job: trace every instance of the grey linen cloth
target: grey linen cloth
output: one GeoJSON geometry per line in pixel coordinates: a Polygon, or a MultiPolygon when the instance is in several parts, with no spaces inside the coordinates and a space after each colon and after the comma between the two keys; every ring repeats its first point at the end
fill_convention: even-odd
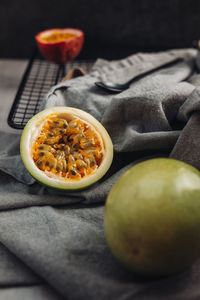
{"type": "Polygon", "coordinates": [[[184,272],[170,277],[147,279],[131,274],[120,266],[112,256],[109,250],[104,236],[103,223],[104,202],[109,191],[120,175],[137,162],[151,157],[168,156],[188,162],[200,169],[200,139],[199,135],[200,121],[199,109],[200,105],[200,75],[195,73],[195,63],[197,52],[191,49],[182,49],[150,54],[137,54],[122,60],[110,62],[103,60],[97,60],[90,74],[61,83],[51,89],[44,99],[41,109],[58,105],[66,105],[83,109],[95,116],[107,129],[113,141],[115,152],[113,164],[106,176],[93,186],[80,192],[68,193],[63,193],[51,190],[37,183],[28,173],[23,166],[19,153],[19,144],[20,136],[1,133],[0,156],[0,286],[25,286],[47,284],[56,291],[59,299],[79,300],[84,299],[111,299],[115,300],[135,299],[139,300],[148,299],[200,299],[200,263],[198,262],[184,272]],[[134,76],[170,61],[177,57],[182,57],[184,61],[163,69],[136,82],[128,90],[114,96],[98,89],[93,83],[98,80],[109,80],[115,82],[124,82],[134,76]]]}

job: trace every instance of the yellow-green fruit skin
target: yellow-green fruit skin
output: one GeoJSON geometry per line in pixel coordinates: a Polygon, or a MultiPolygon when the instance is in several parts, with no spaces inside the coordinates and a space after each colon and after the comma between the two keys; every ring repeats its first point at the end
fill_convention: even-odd
{"type": "Polygon", "coordinates": [[[174,274],[183,270],[200,257],[200,172],[193,167],[180,161],[166,158],[157,158],[142,162],[134,166],[121,176],[111,190],[106,200],[104,219],[104,229],[109,248],[114,256],[127,268],[138,274],[148,276],[158,276],[174,274]]]}

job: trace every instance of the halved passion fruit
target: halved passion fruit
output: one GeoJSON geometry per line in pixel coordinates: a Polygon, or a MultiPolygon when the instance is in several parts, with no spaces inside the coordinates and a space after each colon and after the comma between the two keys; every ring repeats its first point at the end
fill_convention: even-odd
{"type": "Polygon", "coordinates": [[[21,139],[20,148],[21,156],[25,166],[32,176],[37,180],[50,187],[62,190],[73,190],[85,188],[99,180],[107,171],[112,163],[113,155],[113,147],[112,142],[105,128],[91,115],[81,110],[70,107],[53,107],[45,110],[39,113],[29,120],[23,131],[21,139]]]}
{"type": "Polygon", "coordinates": [[[65,29],[58,28],[54,28],[56,29],[51,29],[40,32],[35,37],[36,42],[39,49],[44,58],[55,63],[64,63],[73,59],[79,54],[82,48],[84,41],[84,35],[83,31],[79,29],[69,28],[63,28],[65,29]]]}

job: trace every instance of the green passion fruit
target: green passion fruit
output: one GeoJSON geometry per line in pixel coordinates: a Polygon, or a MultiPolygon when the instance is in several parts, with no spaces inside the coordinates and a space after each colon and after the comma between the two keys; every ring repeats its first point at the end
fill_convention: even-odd
{"type": "Polygon", "coordinates": [[[113,155],[113,147],[112,142],[105,128],[91,115],[82,110],[70,107],[53,107],[45,110],[39,113],[29,120],[23,131],[21,138],[20,149],[22,160],[26,168],[35,179],[47,186],[62,190],[75,190],[85,188],[99,180],[107,171],[112,163],[113,155]]]}
{"type": "Polygon", "coordinates": [[[168,275],[182,271],[200,257],[200,172],[193,167],[181,161],[165,158],[157,158],[142,162],[134,166],[124,173],[111,190],[107,198],[105,207],[104,224],[105,235],[111,251],[120,263],[137,274],[148,276],[160,276],[168,275]]]}

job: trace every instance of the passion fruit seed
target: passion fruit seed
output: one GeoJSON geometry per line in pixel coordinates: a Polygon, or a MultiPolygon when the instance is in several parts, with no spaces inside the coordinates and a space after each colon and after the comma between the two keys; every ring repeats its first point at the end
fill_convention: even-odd
{"type": "Polygon", "coordinates": [[[51,136],[52,138],[51,139],[47,138],[46,137],[45,143],[49,145],[54,145],[59,141],[60,137],[58,136],[54,136],[52,133],[51,136]]]}
{"type": "Polygon", "coordinates": [[[75,157],[74,159],[73,155],[70,154],[68,160],[70,163],[76,162],[75,161],[75,157]]]}
{"type": "Polygon", "coordinates": [[[95,144],[93,139],[83,138],[80,140],[80,146],[83,150],[84,149],[94,146],[95,144]]]}
{"type": "Polygon", "coordinates": [[[58,120],[54,121],[54,125],[59,128],[63,128],[66,129],[68,125],[67,121],[63,119],[58,120]]]}
{"type": "Polygon", "coordinates": [[[83,134],[77,134],[73,136],[72,137],[73,141],[75,144],[80,142],[81,138],[83,138],[83,134]]]}
{"type": "Polygon", "coordinates": [[[87,165],[83,160],[79,159],[77,160],[76,161],[76,165],[78,169],[85,168],[86,168],[87,165]]]}
{"type": "Polygon", "coordinates": [[[76,171],[72,170],[70,170],[70,171],[72,175],[76,175],[76,171]]]}
{"type": "Polygon", "coordinates": [[[41,160],[37,160],[36,164],[39,166],[43,163],[42,162],[41,160]]]}
{"type": "Polygon", "coordinates": [[[48,171],[63,177],[75,180],[79,180],[85,176],[89,175],[99,167],[102,161],[104,149],[102,143],[94,129],[85,122],[77,117],[73,116],[69,122],[62,118],[58,115],[52,114],[44,124],[33,146],[33,159],[37,167],[43,171],[48,171]]]}
{"type": "Polygon", "coordinates": [[[65,130],[63,129],[61,129],[59,130],[60,134],[64,134],[65,132],[65,130]]]}
{"type": "Polygon", "coordinates": [[[48,151],[53,153],[54,152],[55,152],[54,148],[49,145],[43,144],[42,144],[39,146],[38,147],[39,150],[43,150],[48,151]]]}
{"type": "Polygon", "coordinates": [[[72,144],[74,145],[72,146],[74,150],[78,150],[79,146],[78,143],[74,143],[76,144],[72,144]]]}

